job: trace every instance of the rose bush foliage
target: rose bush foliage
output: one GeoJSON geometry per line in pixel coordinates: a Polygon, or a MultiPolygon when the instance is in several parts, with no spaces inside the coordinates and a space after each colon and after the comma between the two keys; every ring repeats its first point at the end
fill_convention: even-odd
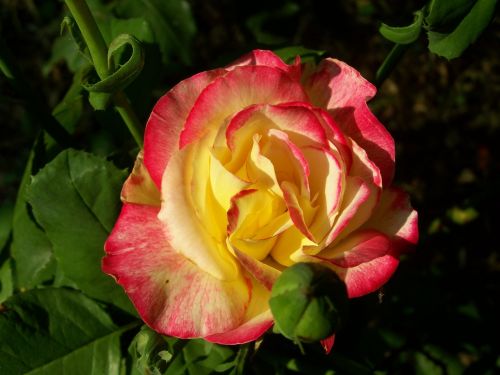
{"type": "Polygon", "coordinates": [[[272,52],[256,50],[224,68],[199,73],[181,82],[164,95],[154,107],[146,127],[144,148],[122,190],[123,209],[105,247],[107,254],[103,261],[103,270],[113,276],[122,285],[145,322],[159,333],[184,338],[202,337],[208,341],[225,344],[237,344],[255,340],[271,326],[273,321],[268,304],[271,286],[283,269],[298,262],[320,262],[334,270],[345,282],[349,297],[358,297],[379,289],[391,276],[397,267],[399,255],[418,240],[417,216],[404,192],[391,186],[394,172],[394,140],[365,104],[375,93],[375,88],[350,66],[336,59],[326,59],[314,67],[301,65],[300,60],[288,66],[272,52]]]}

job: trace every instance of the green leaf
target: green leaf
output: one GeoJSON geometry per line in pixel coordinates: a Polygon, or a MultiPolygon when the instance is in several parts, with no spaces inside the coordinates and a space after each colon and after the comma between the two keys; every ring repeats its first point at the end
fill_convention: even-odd
{"type": "Polygon", "coordinates": [[[478,0],[470,10],[468,14],[461,20],[456,28],[449,33],[443,33],[432,31],[428,31],[429,47],[430,51],[438,55],[448,59],[452,59],[460,56],[466,48],[476,40],[489,23],[495,10],[496,0],[478,0]]]}
{"type": "Polygon", "coordinates": [[[69,133],[74,134],[76,127],[82,116],[83,112],[83,99],[81,82],[83,74],[83,70],[80,70],[74,75],[72,84],[62,100],[56,106],[51,113],[56,119],[69,133]]]}
{"type": "Polygon", "coordinates": [[[6,310],[0,317],[0,373],[12,375],[20,374],[41,375],[67,374],[86,375],[119,374],[121,356],[120,345],[120,336],[126,331],[134,327],[136,324],[118,328],[98,304],[79,292],[64,289],[48,288],[34,290],[16,295],[5,303],[6,310]]]}
{"type": "Polygon", "coordinates": [[[128,350],[132,358],[132,365],[136,374],[142,374],[161,375],[166,370],[167,364],[170,360],[172,356],[167,350],[167,344],[164,338],[146,326],[143,326],[140,331],[135,337],[131,343],[128,350]]]}
{"type": "Polygon", "coordinates": [[[192,61],[191,52],[189,47],[196,33],[196,26],[189,3],[185,0],[172,0],[168,1],[158,0],[130,0],[119,2],[117,6],[117,12],[127,17],[141,17],[148,22],[153,32],[155,41],[159,46],[162,56],[163,63],[167,63],[172,56],[178,56],[184,64],[190,65],[192,61]]]}
{"type": "Polygon", "coordinates": [[[443,369],[438,362],[434,361],[430,358],[424,354],[417,352],[415,355],[415,371],[416,375],[444,375],[445,373],[443,369]]]}
{"type": "Polygon", "coordinates": [[[296,56],[301,56],[301,62],[307,62],[311,61],[315,62],[325,54],[325,51],[321,50],[315,50],[306,48],[302,46],[292,46],[278,49],[273,51],[286,63],[290,64],[294,62],[296,56]]]}
{"type": "Polygon", "coordinates": [[[55,269],[55,260],[53,256],[51,244],[43,230],[35,221],[32,215],[31,210],[26,201],[26,190],[32,174],[36,173],[38,169],[38,165],[43,162],[45,151],[46,153],[43,134],[40,134],[31,150],[18,193],[13,215],[12,240],[10,251],[15,262],[14,264],[16,279],[15,277],[17,287],[21,289],[30,289],[45,281],[49,280],[53,277],[55,269]]]}
{"type": "Polygon", "coordinates": [[[122,34],[128,34],[133,35],[137,39],[142,42],[149,43],[153,43],[155,39],[153,31],[149,22],[148,22],[142,17],[135,17],[133,18],[125,19],[111,18],[111,21],[110,25],[112,38],[113,39],[122,34]]]}
{"type": "Polygon", "coordinates": [[[173,356],[170,364],[164,375],[186,374],[193,375],[208,375],[218,370],[223,371],[229,370],[225,364],[230,363],[229,369],[235,365],[233,361],[235,354],[234,350],[230,347],[215,344],[199,339],[185,341],[180,341],[181,350],[170,350],[173,356]]]}
{"type": "Polygon", "coordinates": [[[101,271],[101,260],[104,255],[103,246],[106,239],[113,226],[120,208],[120,191],[125,175],[124,171],[119,170],[110,162],[90,154],[73,150],[66,150],[61,153],[34,177],[28,189],[28,201],[32,205],[35,216],[44,229],[53,246],[54,253],[62,272],[89,296],[114,304],[128,311],[135,311],[123,291],[112,278],[101,271]]]}
{"type": "Polygon", "coordinates": [[[425,19],[425,23],[432,30],[438,28],[442,28],[454,23],[464,17],[470,10],[476,1],[477,0],[432,0],[430,3],[428,13],[425,19]]]}
{"type": "Polygon", "coordinates": [[[87,51],[87,47],[79,28],[73,18],[74,17],[66,16],[62,19],[60,30],[60,34],[63,35],[65,30],[67,30],[69,34],[78,48],[78,49],[87,59],[91,63],[90,58],[86,55],[87,51]]]}
{"type": "Polygon", "coordinates": [[[13,282],[12,267],[12,263],[11,259],[7,259],[0,268],[0,304],[2,303],[13,294],[13,282]]]}
{"type": "Polygon", "coordinates": [[[1,254],[9,239],[12,227],[13,207],[14,206],[10,203],[5,202],[0,208],[0,254],[1,254]]]}
{"type": "Polygon", "coordinates": [[[61,61],[65,61],[70,71],[74,73],[90,65],[85,55],[80,51],[78,46],[70,34],[66,34],[57,38],[52,45],[52,51],[50,59],[45,63],[42,70],[44,75],[48,75],[55,65],[61,61]]]}
{"type": "Polygon", "coordinates": [[[423,18],[423,13],[424,12],[420,11],[415,12],[414,22],[408,26],[402,27],[394,27],[383,24],[380,26],[379,31],[385,38],[395,43],[402,44],[410,44],[416,41],[420,34],[422,26],[423,18]]]}

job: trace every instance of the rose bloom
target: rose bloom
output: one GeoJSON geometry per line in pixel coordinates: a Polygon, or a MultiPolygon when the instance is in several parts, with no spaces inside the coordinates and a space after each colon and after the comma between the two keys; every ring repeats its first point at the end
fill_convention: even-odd
{"type": "Polygon", "coordinates": [[[417,216],[404,192],[391,186],[394,172],[395,151],[393,138],[367,107],[366,101],[374,96],[376,89],[350,66],[336,59],[325,59],[318,66],[306,68],[299,60],[289,66],[270,51],[255,50],[225,68],[199,73],[181,82],[159,99],[146,125],[144,148],[122,190],[123,209],[105,246],[107,254],[103,261],[103,271],[115,277],[125,290],[145,322],[158,333],[183,338],[202,338],[215,343],[238,344],[256,340],[274,323],[268,304],[271,287],[282,270],[298,262],[320,262],[335,271],[345,281],[349,298],[361,296],[379,289],[396,270],[399,254],[418,239],[417,216]]]}

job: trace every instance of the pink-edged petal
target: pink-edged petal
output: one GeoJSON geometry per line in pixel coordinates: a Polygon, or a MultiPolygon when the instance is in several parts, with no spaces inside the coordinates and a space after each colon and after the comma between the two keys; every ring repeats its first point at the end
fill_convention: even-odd
{"type": "Polygon", "coordinates": [[[337,266],[345,268],[354,267],[382,256],[386,255],[391,249],[391,240],[384,234],[374,230],[358,230],[350,235],[335,246],[325,248],[319,253],[317,257],[337,266]]]}
{"type": "Polygon", "coordinates": [[[360,297],[375,291],[384,285],[391,277],[395,271],[399,263],[399,259],[390,252],[383,256],[375,258],[371,261],[362,263],[354,267],[344,268],[336,266],[332,266],[337,273],[345,282],[347,289],[348,297],[351,298],[360,297]]]}
{"type": "Polygon", "coordinates": [[[311,100],[314,105],[327,109],[346,134],[352,138],[367,152],[368,156],[379,168],[383,177],[384,186],[390,186],[394,173],[395,148],[393,138],[386,129],[373,114],[365,102],[376,94],[376,88],[362,77],[360,73],[345,63],[334,59],[325,59],[319,65],[316,71],[308,79],[305,86],[311,100]]]}
{"type": "Polygon", "coordinates": [[[235,254],[243,267],[257,280],[267,289],[270,291],[274,283],[281,273],[280,271],[254,258],[235,248],[234,250],[235,254]]]}
{"type": "Polygon", "coordinates": [[[132,172],[124,183],[121,193],[121,199],[123,202],[140,204],[155,206],[160,206],[161,202],[161,196],[160,192],[150,176],[143,162],[143,152],[140,151],[136,159],[132,172]]]}
{"type": "Polygon", "coordinates": [[[227,231],[228,236],[235,231],[238,225],[238,221],[241,220],[239,206],[238,208],[237,202],[240,198],[244,197],[250,194],[254,194],[258,191],[254,189],[248,189],[240,192],[231,198],[231,205],[227,213],[228,222],[227,231]]]}
{"type": "Polygon", "coordinates": [[[363,180],[368,182],[381,188],[382,186],[382,177],[379,169],[369,158],[365,150],[360,147],[354,140],[351,140],[351,143],[353,159],[352,166],[349,172],[349,175],[354,176],[360,176],[363,180]]]}
{"type": "Polygon", "coordinates": [[[370,217],[379,199],[379,194],[380,190],[375,187],[368,184],[359,177],[355,177],[347,176],[345,185],[346,185],[340,209],[340,213],[331,231],[326,238],[325,245],[329,245],[334,241],[344,237],[351,232],[366,222],[370,217]]]}
{"type": "Polygon", "coordinates": [[[225,69],[219,69],[208,71],[197,74],[179,83],[167,93],[161,97],[154,107],[146,126],[144,142],[144,163],[157,187],[160,189],[162,176],[171,155],[179,149],[179,137],[189,113],[196,100],[205,87],[218,77],[226,73],[225,69]]]}
{"type": "MultiPolygon", "coordinates": [[[[270,288],[268,288],[255,278],[250,276],[252,283],[252,292],[250,302],[240,326],[232,330],[205,337],[207,341],[228,345],[229,344],[240,344],[256,340],[273,325],[273,318],[269,308],[268,302],[270,298],[270,288]]],[[[264,267],[271,268],[263,263],[254,260],[240,251],[238,254],[246,265],[259,276],[263,277],[268,282],[273,282],[277,276],[273,274],[271,276],[270,271],[278,272],[272,268],[269,272],[264,267]],[[263,272],[256,271],[256,267],[262,270],[263,272]],[[246,258],[249,262],[244,262],[246,258]]]]}
{"type": "Polygon", "coordinates": [[[261,125],[268,125],[259,119],[259,118],[255,119],[256,121],[249,125],[254,125],[249,127],[248,121],[254,120],[254,118],[256,114],[260,114],[265,106],[261,104],[255,104],[257,105],[252,105],[236,113],[231,119],[226,129],[226,141],[230,150],[234,150],[236,146],[239,146],[242,140],[249,139],[261,130],[261,125]],[[246,132],[238,132],[246,125],[246,132]],[[235,138],[238,133],[239,137],[235,138]]]}
{"type": "Polygon", "coordinates": [[[266,116],[270,119],[282,130],[288,133],[289,138],[300,147],[317,144],[318,145],[328,146],[328,140],[326,132],[324,128],[313,111],[309,108],[301,103],[284,103],[279,105],[269,105],[264,108],[266,116]]]}
{"type": "Polygon", "coordinates": [[[233,345],[242,344],[256,340],[266,332],[270,328],[271,328],[274,322],[272,314],[269,309],[236,328],[227,332],[207,336],[203,338],[210,342],[225,345],[233,345]]]}
{"type": "Polygon", "coordinates": [[[345,136],[342,131],[338,125],[333,119],[328,112],[320,108],[314,108],[313,110],[323,126],[327,134],[329,140],[332,141],[336,148],[337,148],[348,171],[351,167],[352,161],[352,152],[347,140],[345,136]]]}
{"type": "MultiPolygon", "coordinates": [[[[315,147],[308,147],[303,150],[304,154],[310,165],[314,166],[310,171],[309,179],[311,195],[315,200],[314,203],[324,206],[323,215],[323,219],[330,217],[337,209],[341,201],[342,193],[342,187],[344,180],[345,166],[341,165],[339,155],[329,148],[315,147]]],[[[331,226],[332,222],[327,219],[328,225],[331,226]]]]}
{"type": "Polygon", "coordinates": [[[250,281],[243,277],[230,281],[222,281],[203,271],[172,248],[160,222],[157,218],[158,207],[129,204],[124,204],[117,222],[105,245],[107,254],[103,261],[103,271],[115,277],[118,283],[123,286],[144,321],[155,330],[163,334],[183,338],[201,337],[231,330],[242,324],[250,300],[251,288],[250,281]]]}
{"type": "Polygon", "coordinates": [[[277,68],[287,73],[294,79],[298,81],[300,79],[302,71],[300,61],[300,57],[296,58],[293,65],[289,65],[283,62],[277,55],[270,51],[266,50],[254,50],[243,56],[225,68],[227,69],[231,69],[238,66],[255,65],[261,66],[265,66],[277,68]]]}
{"type": "Polygon", "coordinates": [[[328,339],[321,340],[321,344],[326,354],[328,354],[330,353],[335,341],[335,335],[333,335],[327,338],[328,339]]]}
{"type": "MultiPolygon", "coordinates": [[[[308,213],[305,209],[303,200],[300,199],[299,192],[295,190],[295,186],[287,181],[284,181],[281,185],[283,193],[284,200],[287,206],[288,211],[291,219],[295,225],[296,228],[306,237],[315,243],[316,241],[309,229],[306,221],[312,215],[308,215],[308,213]]],[[[312,208],[307,207],[309,212],[312,208]]]]}
{"type": "Polygon", "coordinates": [[[300,193],[309,198],[309,178],[310,172],[308,162],[300,148],[295,145],[289,138],[287,133],[276,129],[271,129],[268,133],[270,141],[263,150],[263,154],[270,160],[273,162],[275,172],[277,173],[278,181],[282,181],[281,175],[288,175],[292,174],[293,178],[291,182],[295,181],[297,186],[300,186],[300,193]]]}
{"type": "Polygon", "coordinates": [[[189,144],[198,140],[207,132],[214,128],[219,128],[229,116],[249,106],[256,104],[274,104],[293,101],[303,101],[308,99],[299,82],[292,80],[289,75],[279,69],[265,66],[240,66],[214,81],[204,89],[197,99],[188,117],[184,128],[181,133],[179,146],[182,148],[189,144]]]}
{"type": "MultiPolygon", "coordinates": [[[[309,120],[308,123],[313,126],[305,127],[306,128],[317,128],[317,123],[322,127],[323,131],[319,132],[316,129],[316,132],[319,136],[321,143],[325,144],[324,135],[328,140],[329,142],[333,143],[340,153],[343,161],[346,165],[349,171],[352,162],[352,158],[350,146],[343,132],[327,111],[322,108],[312,106],[309,102],[293,102],[291,103],[286,103],[278,105],[277,107],[289,109],[294,108],[302,108],[306,109],[311,113],[315,115],[317,122],[309,120]]],[[[290,121],[293,127],[294,121],[290,121]]]]}
{"type": "Polygon", "coordinates": [[[403,251],[416,245],[419,236],[418,225],[418,213],[411,207],[408,194],[398,188],[392,187],[383,191],[379,203],[375,209],[369,221],[367,221],[363,227],[378,230],[393,239],[393,249],[398,252],[403,251]]]}

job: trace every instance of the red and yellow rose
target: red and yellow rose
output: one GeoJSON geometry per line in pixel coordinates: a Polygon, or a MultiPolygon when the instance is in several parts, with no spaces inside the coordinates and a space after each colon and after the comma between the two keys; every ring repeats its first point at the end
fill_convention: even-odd
{"type": "Polygon", "coordinates": [[[183,338],[201,337],[215,343],[237,344],[255,340],[273,324],[268,304],[271,286],[283,269],[297,262],[319,262],[333,269],[345,282],[349,297],[361,296],[379,289],[395,271],[400,253],[418,240],[417,217],[404,192],[391,186],[394,170],[394,140],[372,113],[365,102],[375,95],[375,88],[353,68],[338,60],[325,59],[313,70],[303,70],[299,60],[289,66],[270,51],[254,51],[227,67],[200,73],[181,82],[162,97],[154,107],[146,127],[144,148],[122,190],[123,210],[105,246],[107,254],[103,261],[103,270],[114,276],[123,287],[146,323],[160,333],[183,338]]]}

